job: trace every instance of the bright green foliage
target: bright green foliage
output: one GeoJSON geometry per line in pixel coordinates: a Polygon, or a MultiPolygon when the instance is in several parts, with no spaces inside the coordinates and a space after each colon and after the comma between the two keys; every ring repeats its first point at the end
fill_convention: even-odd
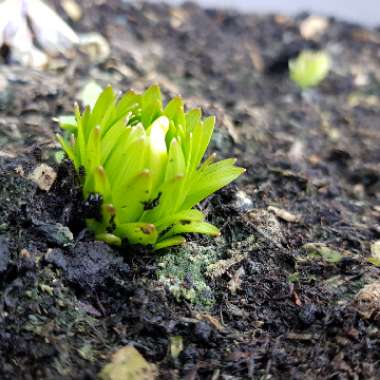
{"type": "Polygon", "coordinates": [[[219,234],[219,230],[214,226],[205,222],[203,213],[192,208],[208,196],[226,185],[243,173],[244,169],[234,166],[236,160],[230,159],[214,162],[215,156],[211,156],[202,163],[202,159],[209,144],[214,129],[215,117],[203,118],[199,109],[194,109],[185,113],[182,98],[176,97],[163,107],[159,86],[152,86],[142,94],[130,91],[119,98],[110,86],[103,91],[92,110],[88,105],[81,114],[79,108],[75,107],[75,123],[62,123],[61,127],[67,131],[68,138],[58,137],[59,142],[79,173],[84,168],[83,184],[83,193],[85,198],[94,193],[102,195],[101,220],[87,219],[87,225],[95,234],[97,239],[119,246],[124,238],[131,244],[153,245],[156,250],[184,243],[184,233],[199,233],[215,236],[219,234]]]}
{"type": "Polygon", "coordinates": [[[295,59],[290,61],[289,64],[290,77],[299,87],[303,88],[312,87],[318,85],[321,81],[325,79],[329,71],[330,67],[330,60],[328,54],[322,51],[317,51],[319,52],[305,50],[295,59]]]}

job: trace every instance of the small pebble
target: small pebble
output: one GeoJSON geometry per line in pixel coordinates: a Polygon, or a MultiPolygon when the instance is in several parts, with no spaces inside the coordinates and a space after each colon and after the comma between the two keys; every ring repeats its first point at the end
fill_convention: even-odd
{"type": "Polygon", "coordinates": [[[35,168],[33,172],[29,175],[29,179],[36,183],[38,187],[42,190],[47,191],[49,191],[53,184],[57,176],[57,175],[53,168],[45,164],[41,164],[35,168]]]}
{"type": "Polygon", "coordinates": [[[212,330],[211,326],[207,323],[203,321],[202,321],[200,322],[199,322],[195,325],[194,334],[197,339],[198,340],[203,343],[207,343],[209,340],[212,330]]]}
{"type": "Polygon", "coordinates": [[[253,208],[253,203],[251,199],[244,191],[240,190],[235,193],[234,198],[234,207],[238,210],[242,212],[247,212],[252,210],[253,208]]]}

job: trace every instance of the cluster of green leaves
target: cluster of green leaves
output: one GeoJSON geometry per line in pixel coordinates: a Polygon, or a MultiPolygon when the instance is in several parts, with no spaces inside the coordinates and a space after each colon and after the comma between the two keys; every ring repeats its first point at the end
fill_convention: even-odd
{"type": "Polygon", "coordinates": [[[155,249],[159,249],[180,244],[185,241],[183,233],[200,233],[215,236],[219,234],[219,230],[214,226],[204,221],[204,213],[194,208],[199,202],[226,185],[243,173],[244,169],[235,166],[235,159],[228,159],[216,162],[214,154],[202,162],[213,132],[215,121],[214,117],[202,118],[201,109],[193,109],[185,113],[183,101],[180,97],[175,97],[164,108],[159,86],[152,86],[142,94],[129,91],[119,98],[111,87],[107,87],[100,95],[93,108],[87,106],[82,114],[79,107],[75,106],[75,118],[62,119],[61,127],[67,131],[64,137],[58,136],[59,142],[79,173],[84,172],[82,177],[83,194],[86,199],[92,194],[100,194],[102,199],[100,219],[87,219],[87,227],[94,232],[97,239],[118,245],[125,239],[131,244],[153,245],[155,249]]]}
{"type": "Polygon", "coordinates": [[[327,77],[328,73],[330,69],[330,59],[327,53],[323,51],[315,51],[303,50],[297,58],[289,61],[289,70],[291,79],[301,88],[306,88],[316,86],[327,77]]]}

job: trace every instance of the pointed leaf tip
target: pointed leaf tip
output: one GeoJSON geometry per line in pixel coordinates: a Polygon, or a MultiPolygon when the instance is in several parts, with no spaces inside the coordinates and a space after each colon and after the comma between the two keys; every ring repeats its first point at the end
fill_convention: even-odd
{"type": "Polygon", "coordinates": [[[102,177],[105,177],[105,170],[103,166],[101,165],[99,165],[96,169],[97,174],[102,177]]]}
{"type": "Polygon", "coordinates": [[[105,205],[104,206],[104,207],[106,211],[109,215],[116,215],[116,211],[115,207],[111,204],[107,204],[105,205]]]}

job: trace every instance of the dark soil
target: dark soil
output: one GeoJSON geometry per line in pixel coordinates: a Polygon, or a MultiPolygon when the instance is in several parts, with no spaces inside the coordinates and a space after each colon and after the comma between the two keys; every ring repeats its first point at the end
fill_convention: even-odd
{"type": "MultiPolygon", "coordinates": [[[[0,379],[94,379],[116,349],[132,344],[150,362],[157,365],[161,379],[380,379],[380,296],[375,294],[365,305],[359,302],[359,291],[367,284],[377,285],[380,269],[368,262],[371,244],[380,238],[380,32],[333,20],[314,43],[302,40],[298,27],[307,15],[294,19],[277,16],[242,15],[231,11],[203,10],[191,3],[175,9],[166,5],[130,4],[116,0],[80,2],[85,16],[75,27],[79,31],[97,31],[108,37],[113,55],[101,64],[92,64],[84,55],[44,73],[14,66],[0,66],[0,222],[0,379]],[[116,250],[94,240],[83,228],[83,201],[69,165],[54,163],[54,116],[70,112],[77,94],[89,79],[124,90],[132,87],[140,90],[157,81],[167,97],[181,93],[189,106],[201,106],[206,113],[216,113],[218,121],[212,147],[221,157],[235,155],[248,172],[237,184],[221,191],[203,204],[209,219],[222,228],[223,237],[216,240],[194,236],[189,246],[158,255],[129,248],[116,250]],[[174,296],[158,273],[168,254],[182,258],[186,249],[194,253],[213,252],[215,259],[205,278],[213,299],[208,303],[174,296]],[[287,77],[287,59],[303,48],[317,46],[327,49],[334,61],[331,74],[319,87],[302,93],[287,77]],[[52,165],[59,175],[49,192],[41,190],[27,178],[31,170],[42,161],[52,165]],[[171,337],[183,338],[183,349],[176,359],[170,353],[171,337]]],[[[190,286],[196,274],[187,271],[182,287],[190,286]]]]}

